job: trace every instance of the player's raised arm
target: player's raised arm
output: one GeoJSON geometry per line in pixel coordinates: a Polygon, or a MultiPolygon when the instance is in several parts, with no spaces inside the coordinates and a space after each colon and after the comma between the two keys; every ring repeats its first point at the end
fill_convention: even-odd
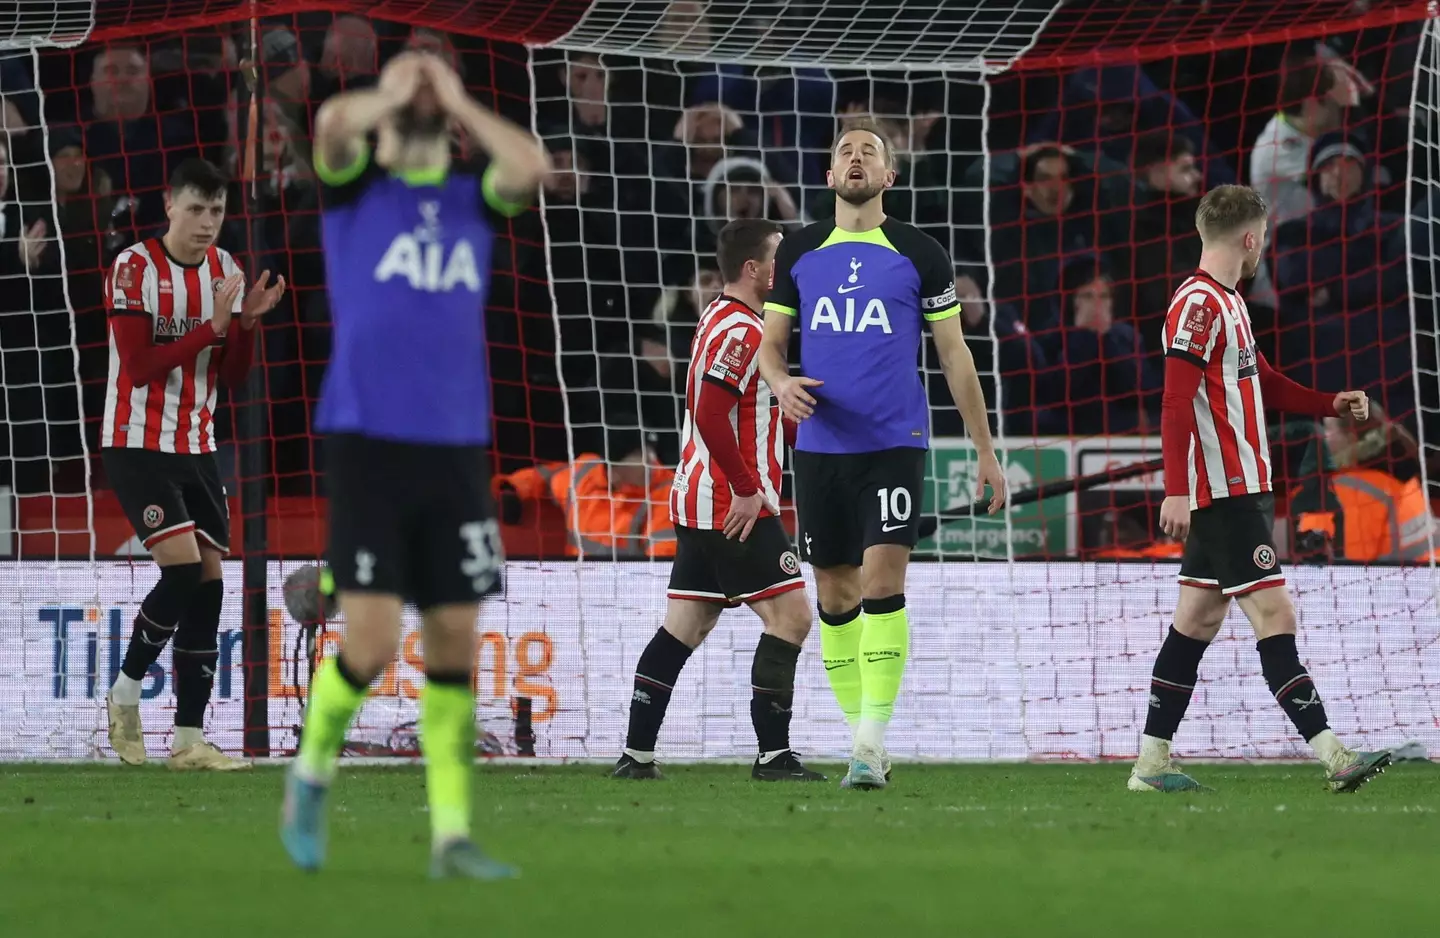
{"type": "Polygon", "coordinates": [[[484,107],[466,92],[459,77],[449,65],[437,56],[426,55],[421,62],[422,72],[434,89],[439,106],[461,125],[491,159],[485,182],[487,197],[496,209],[513,209],[509,214],[516,214],[526,206],[551,168],[549,156],[541,143],[533,134],[484,107]]]}
{"type": "Polygon", "coordinates": [[[422,78],[421,63],[424,57],[421,53],[402,53],[386,65],[375,88],[338,93],[324,102],[316,115],[314,158],[317,174],[326,182],[339,183],[358,173],[366,155],[366,138],[389,117],[410,102],[422,78]]]}

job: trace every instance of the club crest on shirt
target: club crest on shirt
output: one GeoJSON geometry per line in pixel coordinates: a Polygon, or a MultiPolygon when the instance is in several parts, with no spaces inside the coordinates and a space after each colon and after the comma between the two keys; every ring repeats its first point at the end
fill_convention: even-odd
{"type": "Polygon", "coordinates": [[[218,295],[223,287],[224,283],[224,278],[214,278],[211,283],[212,291],[214,294],[218,295]]]}

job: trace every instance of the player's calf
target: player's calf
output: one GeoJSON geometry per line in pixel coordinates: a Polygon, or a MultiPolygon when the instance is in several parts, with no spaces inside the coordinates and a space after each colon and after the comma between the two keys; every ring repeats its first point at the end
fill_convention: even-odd
{"type": "Polygon", "coordinates": [[[613,778],[650,780],[662,778],[661,772],[654,767],[656,743],[678,678],[693,652],[718,622],[721,609],[718,603],[672,598],[668,602],[665,623],[654,635],[642,653],[635,670],[625,747],[611,774],[613,778]]]}
{"type": "Polygon", "coordinates": [[[176,705],[175,728],[168,767],[175,770],[235,771],[252,768],[248,760],[232,758],[204,738],[203,727],[205,713],[210,701],[218,658],[218,632],[223,599],[223,581],[217,578],[203,581],[196,587],[176,629],[173,649],[176,705]]]}

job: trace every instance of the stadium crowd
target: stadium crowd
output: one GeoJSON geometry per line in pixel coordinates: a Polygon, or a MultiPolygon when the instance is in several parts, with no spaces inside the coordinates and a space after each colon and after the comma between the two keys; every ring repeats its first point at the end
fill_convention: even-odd
{"type": "MultiPolygon", "coordinates": [[[[284,275],[294,290],[263,325],[262,376],[276,492],[309,494],[319,466],[309,421],[328,353],[328,314],[309,141],[316,108],[333,92],[374,82],[379,66],[403,47],[444,54],[474,88],[515,119],[534,123],[555,158],[541,211],[522,215],[497,253],[489,314],[499,467],[508,472],[586,452],[606,459],[607,429],[643,430],[650,459],[675,462],[686,357],[696,318],[720,286],[713,262],[714,235],[727,219],[764,215],[793,227],[828,216],[832,197],[824,182],[830,143],[848,121],[871,116],[887,131],[899,174],[886,211],[931,233],[954,257],[965,326],[1000,427],[1011,436],[1155,433],[1161,384],[1159,330],[1172,289],[1197,263],[1194,205],[1208,186],[1240,180],[1258,187],[1273,212],[1267,263],[1248,293],[1258,339],[1269,360],[1294,379],[1328,389],[1362,387],[1409,432],[1384,437],[1413,440],[1417,407],[1413,371],[1435,373],[1433,360],[1413,360],[1410,304],[1432,329],[1430,250],[1407,265],[1406,233],[1428,246],[1431,215],[1406,186],[1408,78],[1418,27],[1057,74],[1025,73],[994,79],[988,96],[974,79],[912,73],[904,77],[538,53],[532,87],[525,50],[345,15],[304,14],[268,20],[254,51],[238,29],[67,51],[0,57],[0,331],[6,432],[0,434],[0,483],[22,492],[77,492],[85,485],[80,426],[94,451],[108,361],[102,275],[118,250],[163,226],[163,181],[180,159],[201,154],[240,179],[246,167],[249,86],[261,89],[254,187],[234,186],[222,247],[284,275]]],[[[962,430],[938,369],[928,364],[935,435],[962,430]]],[[[1396,443],[1383,469],[1404,482],[1416,475],[1415,455],[1396,443]]],[[[1320,437],[1311,428],[1279,463],[1295,468],[1320,437]]],[[[675,2],[671,13],[694,33],[700,4],[675,2]]]]}

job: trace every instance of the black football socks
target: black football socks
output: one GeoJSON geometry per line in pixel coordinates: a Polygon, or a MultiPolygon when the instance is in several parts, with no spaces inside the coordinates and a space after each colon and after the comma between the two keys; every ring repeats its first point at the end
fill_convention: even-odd
{"type": "Polygon", "coordinates": [[[1153,669],[1144,735],[1168,741],[1172,740],[1188,708],[1198,677],[1198,666],[1208,646],[1207,642],[1184,635],[1171,626],[1157,656],[1153,669]]]}
{"type": "Polygon", "coordinates": [[[1268,637],[1257,642],[1263,674],[1276,699],[1303,738],[1308,742],[1329,728],[1326,711],[1310,676],[1300,661],[1294,634],[1282,634],[1268,637]]]}
{"type": "Polygon", "coordinates": [[[636,668],[625,749],[627,754],[642,761],[652,759],[659,731],[664,720],[674,687],[681,671],[691,655],[692,650],[662,627],[654,635],[642,653],[636,668]]]}
{"type": "Polygon", "coordinates": [[[217,579],[200,583],[195,589],[175,631],[174,660],[176,708],[175,723],[177,727],[201,728],[211,695],[218,658],[218,632],[223,600],[224,585],[222,580],[217,579]]]}
{"type": "Polygon", "coordinates": [[[162,566],[160,578],[142,602],[139,614],[135,617],[133,629],[121,667],[121,673],[125,679],[123,693],[116,693],[116,702],[124,704],[138,704],[139,684],[172,636],[183,613],[188,607],[202,575],[202,564],[196,563],[162,566]]]}
{"type": "Polygon", "coordinates": [[[752,691],[751,714],[759,751],[762,755],[790,749],[789,731],[792,714],[795,674],[800,648],[771,634],[762,634],[756,648],[751,671],[752,691]]]}

